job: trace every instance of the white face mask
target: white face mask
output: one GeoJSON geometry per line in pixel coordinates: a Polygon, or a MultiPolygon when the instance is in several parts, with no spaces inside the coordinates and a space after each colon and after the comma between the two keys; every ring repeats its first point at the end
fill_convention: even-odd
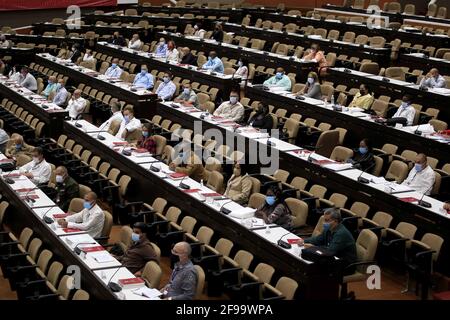
{"type": "Polygon", "coordinates": [[[243,62],[241,61],[239,61],[238,64],[239,67],[242,67],[243,66],[243,62]]]}
{"type": "Polygon", "coordinates": [[[188,88],[184,88],[183,92],[184,92],[185,95],[189,95],[190,93],[190,89],[188,88]]]}
{"type": "Polygon", "coordinates": [[[238,97],[232,96],[230,98],[230,103],[232,104],[236,104],[238,99],[236,98],[238,97]]]}
{"type": "Polygon", "coordinates": [[[40,162],[40,161],[39,157],[33,157],[33,160],[36,164],[40,162]]]}
{"type": "Polygon", "coordinates": [[[310,76],[307,80],[307,81],[309,84],[313,84],[315,81],[315,79],[311,77],[310,76]]]}
{"type": "Polygon", "coordinates": [[[55,175],[57,176],[55,178],[57,183],[62,183],[64,180],[63,176],[59,175],[55,175]]]}

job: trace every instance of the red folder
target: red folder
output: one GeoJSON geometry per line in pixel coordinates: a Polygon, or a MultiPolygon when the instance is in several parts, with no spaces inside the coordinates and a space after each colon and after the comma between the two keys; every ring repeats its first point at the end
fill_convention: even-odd
{"type": "Polygon", "coordinates": [[[128,142],[124,141],[116,141],[118,142],[113,142],[113,145],[117,146],[121,146],[128,145],[128,142]]]}
{"type": "Polygon", "coordinates": [[[287,242],[290,244],[295,244],[301,239],[287,239],[287,242]]]}
{"type": "Polygon", "coordinates": [[[70,233],[79,232],[82,230],[75,228],[63,228],[63,231],[66,233],[70,233]]]}
{"type": "Polygon", "coordinates": [[[205,197],[215,197],[222,196],[222,194],[218,193],[203,193],[201,194],[205,197]]]}
{"type": "Polygon", "coordinates": [[[12,163],[15,161],[11,159],[2,159],[1,161],[0,159],[0,163],[12,163]]]}
{"type": "Polygon", "coordinates": [[[62,219],[68,216],[70,214],[66,213],[62,213],[64,214],[55,214],[52,216],[56,219],[62,219]]]}
{"type": "Polygon", "coordinates": [[[85,247],[81,248],[82,251],[86,253],[90,252],[103,251],[105,250],[105,248],[101,246],[96,246],[92,247],[85,247]]]}
{"type": "Polygon", "coordinates": [[[39,196],[35,194],[30,194],[26,196],[23,196],[19,197],[23,200],[32,199],[34,200],[39,199],[39,196]]]}
{"type": "Polygon", "coordinates": [[[146,149],[144,148],[140,148],[133,150],[134,152],[139,153],[145,153],[150,152],[146,149]]]}
{"type": "Polygon", "coordinates": [[[321,160],[314,160],[314,162],[320,165],[323,165],[336,163],[336,162],[331,160],[325,159],[321,160]]]}
{"type": "Polygon", "coordinates": [[[200,189],[186,189],[188,190],[183,190],[183,192],[188,193],[194,193],[200,191],[200,189]]]}
{"type": "Polygon", "coordinates": [[[34,189],[32,188],[20,188],[22,189],[17,189],[16,192],[21,193],[28,192],[34,189]]]}
{"type": "Polygon", "coordinates": [[[142,278],[136,277],[135,278],[119,279],[118,282],[122,287],[129,285],[144,284],[145,284],[145,282],[142,278]]]}
{"type": "Polygon", "coordinates": [[[183,178],[187,176],[188,175],[184,173],[180,173],[177,172],[169,174],[169,177],[173,179],[178,179],[183,178]]]}
{"type": "Polygon", "coordinates": [[[399,199],[402,201],[407,202],[413,203],[411,202],[416,202],[419,200],[413,197],[404,197],[399,199]]]}

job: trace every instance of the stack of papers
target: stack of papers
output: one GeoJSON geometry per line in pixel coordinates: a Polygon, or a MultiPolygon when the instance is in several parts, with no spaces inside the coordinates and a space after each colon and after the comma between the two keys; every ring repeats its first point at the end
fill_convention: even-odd
{"type": "Polygon", "coordinates": [[[159,290],[152,288],[145,287],[141,287],[141,288],[134,290],[133,291],[135,294],[146,297],[150,299],[154,299],[161,296],[162,294],[159,290]]]}

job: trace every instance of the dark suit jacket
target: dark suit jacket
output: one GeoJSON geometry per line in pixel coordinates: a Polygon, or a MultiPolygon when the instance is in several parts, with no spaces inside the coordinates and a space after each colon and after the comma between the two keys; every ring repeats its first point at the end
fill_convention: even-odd
{"type": "Polygon", "coordinates": [[[192,65],[196,65],[197,63],[197,57],[195,56],[191,53],[188,54],[184,56],[183,57],[180,63],[183,64],[192,65]]]}

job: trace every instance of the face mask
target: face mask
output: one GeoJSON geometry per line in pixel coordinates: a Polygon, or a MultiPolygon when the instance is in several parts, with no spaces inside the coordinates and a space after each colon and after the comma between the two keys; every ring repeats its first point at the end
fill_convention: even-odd
{"type": "Polygon", "coordinates": [[[359,152],[364,155],[365,154],[368,152],[368,149],[364,147],[359,147],[359,152]]]}
{"type": "Polygon", "coordinates": [[[49,80],[48,83],[50,85],[54,84],[52,83],[54,82],[49,80]]]}
{"type": "Polygon", "coordinates": [[[234,169],[233,170],[233,174],[236,176],[240,176],[241,174],[241,170],[236,168],[234,169]]]}
{"type": "Polygon", "coordinates": [[[19,150],[22,148],[22,144],[16,144],[15,147],[18,151],[19,150]]]}
{"type": "Polygon", "coordinates": [[[84,201],[83,206],[85,209],[91,209],[92,206],[90,202],[86,201],[84,201]]]}
{"type": "Polygon", "coordinates": [[[62,87],[60,83],[56,84],[56,89],[58,90],[62,87]]]}
{"type": "Polygon", "coordinates": [[[274,196],[266,196],[266,203],[270,206],[271,206],[275,203],[276,199],[276,197],[274,196]]]}
{"type": "Polygon", "coordinates": [[[132,241],[134,242],[138,242],[140,238],[141,237],[137,234],[133,232],[131,236],[132,241]]]}
{"type": "Polygon", "coordinates": [[[276,73],[276,78],[279,79],[281,79],[283,77],[283,73],[279,72],[276,73]]]}
{"type": "Polygon", "coordinates": [[[326,232],[330,229],[330,223],[328,222],[324,222],[323,225],[323,231],[326,232]]]}
{"type": "Polygon", "coordinates": [[[124,119],[127,124],[130,120],[130,119],[128,115],[123,117],[125,118],[124,119]]]}
{"type": "Polygon", "coordinates": [[[194,29],[196,29],[197,31],[198,27],[197,24],[196,26],[195,24],[194,29]]]}
{"type": "Polygon", "coordinates": [[[56,174],[55,179],[57,183],[62,183],[64,179],[63,176],[59,175],[57,175],[56,174]]]}
{"type": "Polygon", "coordinates": [[[242,67],[243,66],[243,62],[241,61],[239,61],[238,64],[239,67],[242,67]]]}
{"type": "Polygon", "coordinates": [[[415,166],[415,170],[418,172],[422,171],[423,167],[421,164],[416,163],[415,166]]]}
{"type": "Polygon", "coordinates": [[[237,97],[233,96],[231,96],[230,99],[230,103],[232,104],[236,104],[237,102],[237,97]]]}
{"type": "Polygon", "coordinates": [[[40,161],[38,157],[33,157],[33,161],[36,163],[39,163],[40,161]]]}
{"type": "Polygon", "coordinates": [[[111,66],[112,68],[116,68],[117,66],[116,62],[115,64],[114,62],[111,66]]]}
{"type": "Polygon", "coordinates": [[[142,133],[143,137],[147,138],[149,136],[149,132],[147,131],[143,131],[142,133]]]}
{"type": "Polygon", "coordinates": [[[315,79],[311,77],[310,76],[307,80],[307,81],[309,84],[313,84],[315,81],[315,79]]]}
{"type": "Polygon", "coordinates": [[[210,61],[213,59],[210,55],[208,58],[209,62],[210,61]]]}
{"type": "Polygon", "coordinates": [[[162,46],[166,43],[164,41],[160,41],[160,46],[162,46]]]}
{"type": "Polygon", "coordinates": [[[147,74],[148,71],[146,70],[141,70],[141,74],[143,75],[147,74]]]}
{"type": "Polygon", "coordinates": [[[408,107],[408,104],[406,102],[402,102],[401,107],[404,108],[408,107]]]}
{"type": "Polygon", "coordinates": [[[189,95],[190,93],[190,89],[188,88],[184,88],[183,91],[185,95],[189,95]]]}
{"type": "Polygon", "coordinates": [[[164,83],[168,83],[170,79],[167,77],[163,77],[163,79],[164,83]]]}

